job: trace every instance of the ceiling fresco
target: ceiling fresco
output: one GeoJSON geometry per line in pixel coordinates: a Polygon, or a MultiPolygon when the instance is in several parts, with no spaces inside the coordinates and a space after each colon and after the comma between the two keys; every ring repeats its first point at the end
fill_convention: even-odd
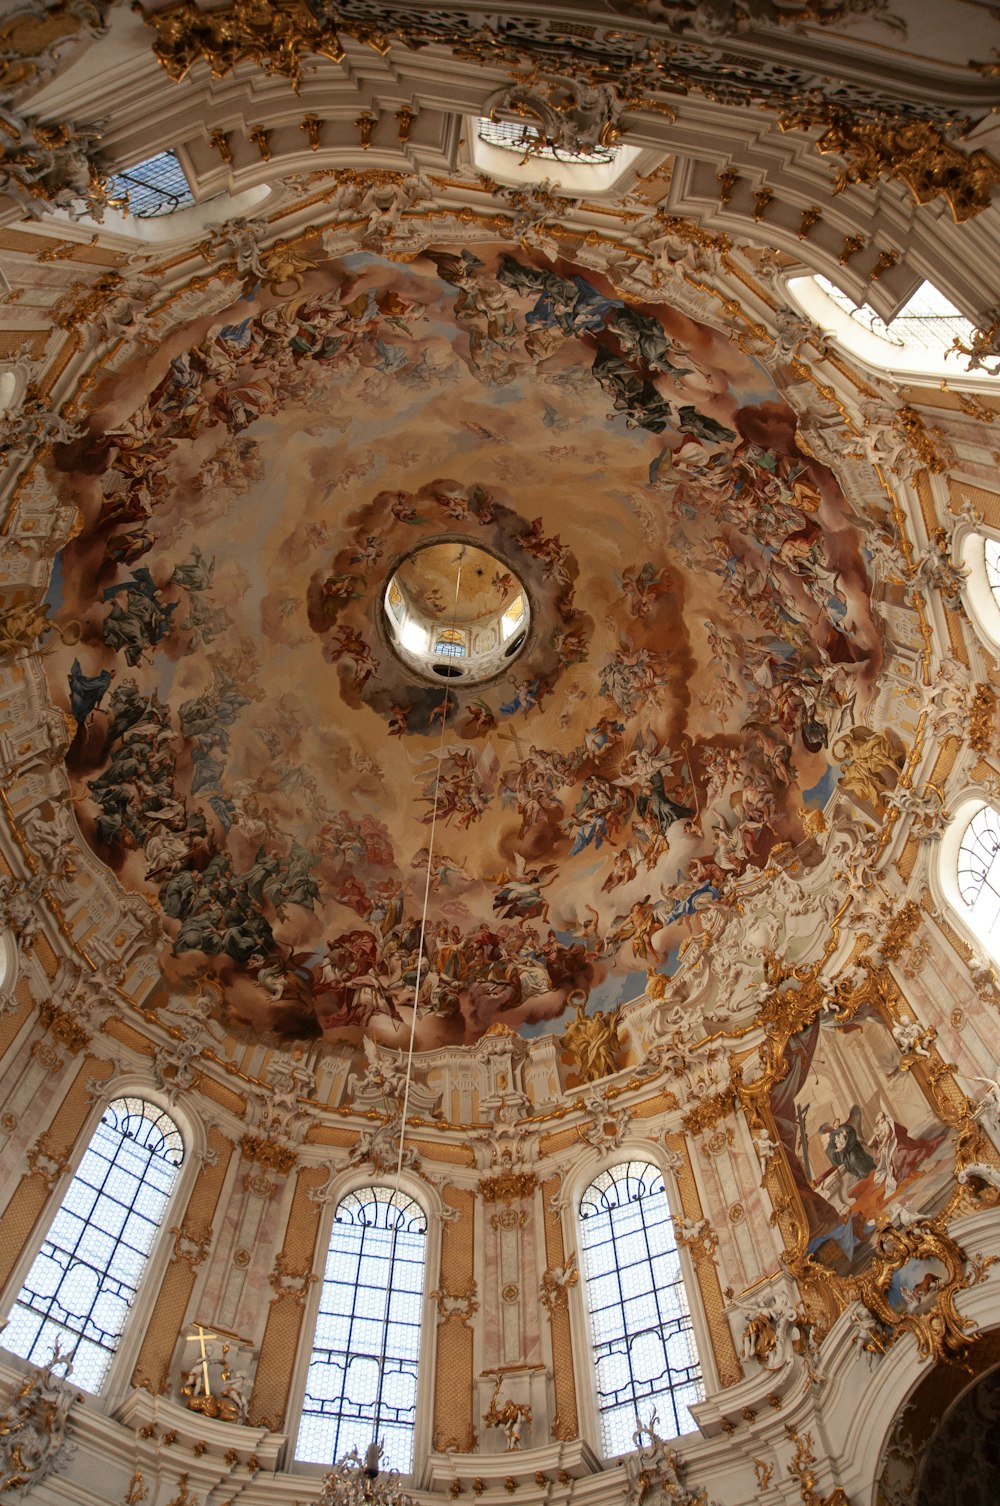
{"type": "Polygon", "coordinates": [[[214,974],[222,1022],[286,1038],[406,1040],[419,985],[418,1047],[475,1041],[497,1020],[530,1034],[640,995],[739,880],[809,834],[835,785],[844,748],[872,700],[882,653],[856,524],[833,474],[796,446],[795,420],[765,369],[726,336],[667,306],[626,302],[599,274],[514,247],[439,247],[405,264],[366,255],[302,264],[277,288],[255,287],[123,368],[94,393],[88,435],[61,450],[56,485],[85,521],[57,562],[47,601],[62,638],[45,660],[52,696],[78,724],[67,761],[79,823],[94,852],[163,914],[167,979],[214,974]],[[409,555],[431,544],[420,581],[430,616],[447,623],[449,563],[475,544],[497,563],[466,598],[493,612],[524,582],[531,622],[521,655],[482,685],[427,684],[394,654],[382,614],[388,581],[409,555]]]}

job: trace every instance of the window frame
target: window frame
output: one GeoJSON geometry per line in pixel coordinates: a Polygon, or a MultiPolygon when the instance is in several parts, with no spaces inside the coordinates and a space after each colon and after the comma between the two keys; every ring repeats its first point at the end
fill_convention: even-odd
{"type": "MultiPolygon", "coordinates": [[[[306,1477],[321,1478],[329,1471],[330,1463],[319,1464],[296,1459],[295,1455],[322,1293],[323,1281],[337,1208],[350,1193],[378,1186],[396,1187],[396,1173],[363,1172],[354,1166],[333,1177],[323,1192],[324,1209],[317,1233],[312,1268],[318,1279],[311,1284],[305,1303],[296,1359],[289,1394],[285,1431],[287,1435],[285,1471],[306,1477]]],[[[445,1206],[437,1191],[404,1168],[398,1180],[399,1194],[411,1198],[422,1209],[427,1225],[417,1373],[418,1377],[413,1435],[414,1471],[399,1476],[401,1481],[414,1481],[422,1461],[431,1450],[433,1427],[436,1355],[437,1308],[431,1292],[439,1283],[442,1223],[445,1206]]]]}
{"type": "MultiPolygon", "coordinates": [[[[567,1176],[564,1199],[563,1224],[564,1249],[575,1254],[579,1279],[568,1293],[578,1411],[581,1434],[600,1459],[610,1463],[624,1455],[605,1455],[594,1361],[594,1349],[586,1287],[587,1280],[580,1236],[580,1210],[584,1195],[597,1176],[620,1164],[637,1161],[655,1167],[662,1179],[672,1222],[683,1216],[676,1179],[667,1162],[662,1144],[630,1136],[610,1155],[601,1156],[595,1151],[581,1159],[567,1176]]],[[[720,1388],[714,1352],[694,1263],[687,1248],[678,1242],[678,1255],[706,1397],[720,1388]]],[[[704,1201],[696,1167],[691,1164],[700,1200],[704,1201]]],[[[677,1436],[689,1438],[701,1435],[690,1433],[677,1436]]]]}
{"type": "Polygon", "coordinates": [[[970,570],[962,588],[962,595],[975,633],[994,657],[1000,658],[1000,604],[989,582],[985,560],[985,543],[989,541],[1000,544],[1000,531],[980,522],[970,528],[960,524],[955,530],[953,553],[958,562],[970,570]]]}
{"type": "MultiPolygon", "coordinates": [[[[136,1073],[113,1075],[103,1085],[75,1141],[67,1171],[56,1180],[4,1288],[0,1292],[0,1315],[6,1317],[12,1308],[89,1147],[103,1115],[112,1100],[128,1097],[141,1098],[171,1117],[182,1138],[184,1154],[136,1289],[135,1299],[99,1392],[86,1392],[88,1403],[109,1414],[131,1393],[131,1379],[153,1310],[144,1294],[158,1293],[172,1254],[171,1223],[180,1222],[177,1210],[186,1206],[198,1169],[208,1145],[200,1122],[153,1083],[136,1073]],[[137,1318],[145,1309],[146,1321],[137,1318]]],[[[0,1332],[0,1350],[5,1364],[33,1372],[36,1365],[4,1347],[0,1332]]],[[[61,1107],[62,1097],[58,1096],[52,1106],[51,1120],[61,1107]]],[[[38,1125],[36,1139],[50,1127],[38,1125]]],[[[12,1192],[18,1184],[12,1177],[12,1192]]]]}
{"type": "Polygon", "coordinates": [[[987,927],[976,924],[974,912],[962,896],[959,885],[957,867],[959,854],[966,831],[973,818],[984,808],[991,806],[1000,815],[1000,806],[987,790],[968,786],[959,795],[947,828],[938,846],[937,861],[931,864],[930,881],[932,896],[939,908],[945,911],[959,933],[972,947],[976,955],[984,955],[1000,974],[1000,927],[997,931],[995,948],[989,944],[987,927]]]}
{"type": "Polygon", "coordinates": [[[801,270],[793,267],[781,281],[790,305],[817,324],[857,363],[879,377],[891,376],[917,385],[938,386],[943,377],[952,388],[995,395],[1000,389],[996,379],[979,372],[969,372],[962,354],[945,349],[939,357],[935,353],[895,345],[854,318],[815,280],[820,275],[837,286],[842,287],[825,269],[803,266],[801,270]]]}

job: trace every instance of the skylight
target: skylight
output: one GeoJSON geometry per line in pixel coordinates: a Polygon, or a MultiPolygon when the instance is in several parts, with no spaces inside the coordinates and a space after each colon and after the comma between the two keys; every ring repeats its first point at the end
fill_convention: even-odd
{"type": "Polygon", "coordinates": [[[923,281],[894,319],[886,323],[869,303],[859,303],[826,277],[819,275],[792,279],[787,288],[806,313],[856,355],[883,369],[950,376],[960,374],[962,357],[952,349],[956,337],[968,345],[973,333],[973,325],[931,282],[923,281]]]}
{"type": "Polygon", "coordinates": [[[478,121],[478,134],[481,141],[504,150],[517,153],[525,160],[532,157],[553,161],[578,163],[584,165],[610,164],[616,162],[622,148],[614,146],[600,146],[588,151],[569,151],[546,144],[537,128],[524,122],[493,120],[488,117],[480,117],[478,121]]]}
{"type": "Polygon", "coordinates": [[[128,210],[135,218],[150,218],[168,215],[194,204],[194,196],[175,152],[167,150],[113,175],[111,179],[115,195],[128,196],[128,210]]]}

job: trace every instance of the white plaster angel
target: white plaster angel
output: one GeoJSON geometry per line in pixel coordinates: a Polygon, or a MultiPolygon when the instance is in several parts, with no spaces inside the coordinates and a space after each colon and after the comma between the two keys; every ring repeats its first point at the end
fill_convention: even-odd
{"type": "Polygon", "coordinates": [[[936,1033],[933,1028],[925,1029],[916,1020],[898,1021],[891,1028],[891,1033],[903,1057],[910,1055],[930,1059],[930,1053],[927,1047],[935,1039],[936,1033]]]}
{"type": "Polygon", "coordinates": [[[975,1075],[973,1080],[987,1084],[987,1090],[980,1099],[972,1117],[980,1121],[995,1143],[1000,1143],[1000,1081],[981,1075],[975,1075]]]}
{"type": "Polygon", "coordinates": [[[783,1368],[793,1357],[792,1341],[798,1330],[799,1317],[791,1301],[782,1289],[748,1301],[736,1300],[730,1309],[747,1314],[747,1318],[741,1337],[741,1357],[746,1363],[755,1358],[764,1370],[774,1372],[783,1368]]]}

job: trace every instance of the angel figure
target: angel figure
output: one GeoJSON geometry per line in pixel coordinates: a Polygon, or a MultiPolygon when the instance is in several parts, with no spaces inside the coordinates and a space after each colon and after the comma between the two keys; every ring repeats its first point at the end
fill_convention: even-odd
{"type": "Polygon", "coordinates": [[[303,286],[303,273],[312,269],[318,264],[293,249],[285,239],[279,237],[270,249],[262,256],[261,261],[265,281],[272,292],[289,291],[284,285],[291,283],[291,292],[299,292],[303,286]]]}
{"type": "Polygon", "coordinates": [[[897,758],[886,732],[870,732],[863,742],[856,742],[848,733],[836,739],[831,748],[832,757],[841,764],[840,786],[844,791],[877,806],[886,787],[888,774],[899,775],[897,758]]]}
{"type": "Polygon", "coordinates": [[[499,1394],[503,1381],[503,1372],[497,1374],[495,1387],[488,1409],[483,1415],[483,1420],[489,1427],[502,1427],[506,1440],[506,1452],[520,1451],[523,1425],[532,1421],[532,1411],[529,1405],[515,1402],[509,1399],[504,1402],[502,1406],[497,1405],[499,1394]]]}
{"type": "Polygon", "coordinates": [[[576,1007],[575,1019],[568,1024],[562,1036],[562,1041],[576,1059],[580,1078],[583,1083],[594,1082],[617,1071],[621,1044],[618,1032],[619,1011],[597,1011],[592,1015],[586,1014],[586,999],[581,997],[576,1007]]]}

